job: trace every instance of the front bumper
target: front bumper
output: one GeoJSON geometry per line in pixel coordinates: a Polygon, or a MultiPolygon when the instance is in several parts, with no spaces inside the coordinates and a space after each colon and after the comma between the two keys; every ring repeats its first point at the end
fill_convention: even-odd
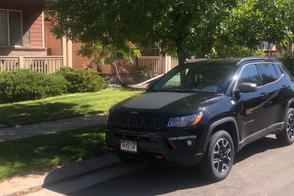
{"type": "Polygon", "coordinates": [[[179,133],[169,134],[167,135],[162,133],[146,132],[140,132],[121,130],[109,130],[106,135],[106,141],[108,147],[121,155],[131,158],[140,159],[153,159],[158,160],[165,161],[176,164],[190,166],[195,165],[202,161],[204,156],[204,152],[198,151],[199,148],[198,143],[198,138],[191,137],[190,139],[184,139],[188,136],[189,137],[188,133],[183,133],[182,132],[180,136],[179,133]],[[121,139],[124,139],[137,141],[138,149],[138,153],[128,153],[120,151],[120,147],[121,139]],[[180,140],[176,140],[177,136],[180,140]],[[174,140],[170,140],[171,137],[174,140]],[[187,140],[191,140],[187,143],[187,140]]]}

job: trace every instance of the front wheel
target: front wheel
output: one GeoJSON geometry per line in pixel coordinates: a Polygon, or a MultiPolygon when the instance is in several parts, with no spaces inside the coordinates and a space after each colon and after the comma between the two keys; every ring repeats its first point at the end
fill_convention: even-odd
{"type": "Polygon", "coordinates": [[[276,136],[279,142],[283,145],[290,145],[294,143],[294,109],[292,108],[290,108],[287,113],[287,117],[285,127],[282,132],[276,134],[276,136]]]}
{"type": "Polygon", "coordinates": [[[225,131],[219,131],[217,132],[211,136],[206,156],[202,164],[202,173],[208,180],[215,181],[220,181],[226,178],[230,172],[234,162],[235,153],[233,141],[229,133],[225,131]]]}

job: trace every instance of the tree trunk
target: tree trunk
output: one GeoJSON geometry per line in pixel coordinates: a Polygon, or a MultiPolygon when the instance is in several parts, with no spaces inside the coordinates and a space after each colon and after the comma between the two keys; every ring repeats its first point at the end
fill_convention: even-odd
{"type": "Polygon", "coordinates": [[[112,64],[114,65],[116,73],[116,75],[121,84],[122,86],[123,84],[123,82],[119,74],[118,67],[116,62],[115,60],[112,64]]]}
{"type": "MultiPolygon", "coordinates": [[[[176,48],[177,46],[177,54],[179,62],[179,65],[183,65],[186,61],[185,53],[183,49],[182,44],[181,42],[178,42],[176,48]]],[[[182,70],[180,74],[181,76],[181,85],[183,88],[184,84],[184,78],[186,78],[186,73],[183,69],[183,72],[182,70]]]]}
{"type": "Polygon", "coordinates": [[[180,43],[179,41],[176,45],[177,50],[177,54],[179,62],[179,65],[183,65],[184,64],[186,60],[185,53],[183,49],[181,41],[180,43]]]}

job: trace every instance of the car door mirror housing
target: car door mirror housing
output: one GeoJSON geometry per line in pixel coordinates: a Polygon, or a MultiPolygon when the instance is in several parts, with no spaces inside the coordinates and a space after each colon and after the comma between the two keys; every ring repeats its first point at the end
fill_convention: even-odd
{"type": "Polygon", "coordinates": [[[244,82],[242,83],[238,86],[238,91],[241,93],[248,93],[257,91],[257,84],[253,83],[244,82]]]}

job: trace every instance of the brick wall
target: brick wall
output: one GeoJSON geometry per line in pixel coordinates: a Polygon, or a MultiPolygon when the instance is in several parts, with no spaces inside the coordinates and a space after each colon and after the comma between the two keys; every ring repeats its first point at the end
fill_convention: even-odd
{"type": "MultiPolygon", "coordinates": [[[[83,57],[80,54],[79,56],[79,51],[81,48],[82,44],[80,43],[73,43],[72,46],[72,52],[73,52],[72,56],[73,68],[83,69],[87,67],[91,64],[91,59],[83,57]]],[[[95,68],[94,66],[93,68],[95,68]]]]}

